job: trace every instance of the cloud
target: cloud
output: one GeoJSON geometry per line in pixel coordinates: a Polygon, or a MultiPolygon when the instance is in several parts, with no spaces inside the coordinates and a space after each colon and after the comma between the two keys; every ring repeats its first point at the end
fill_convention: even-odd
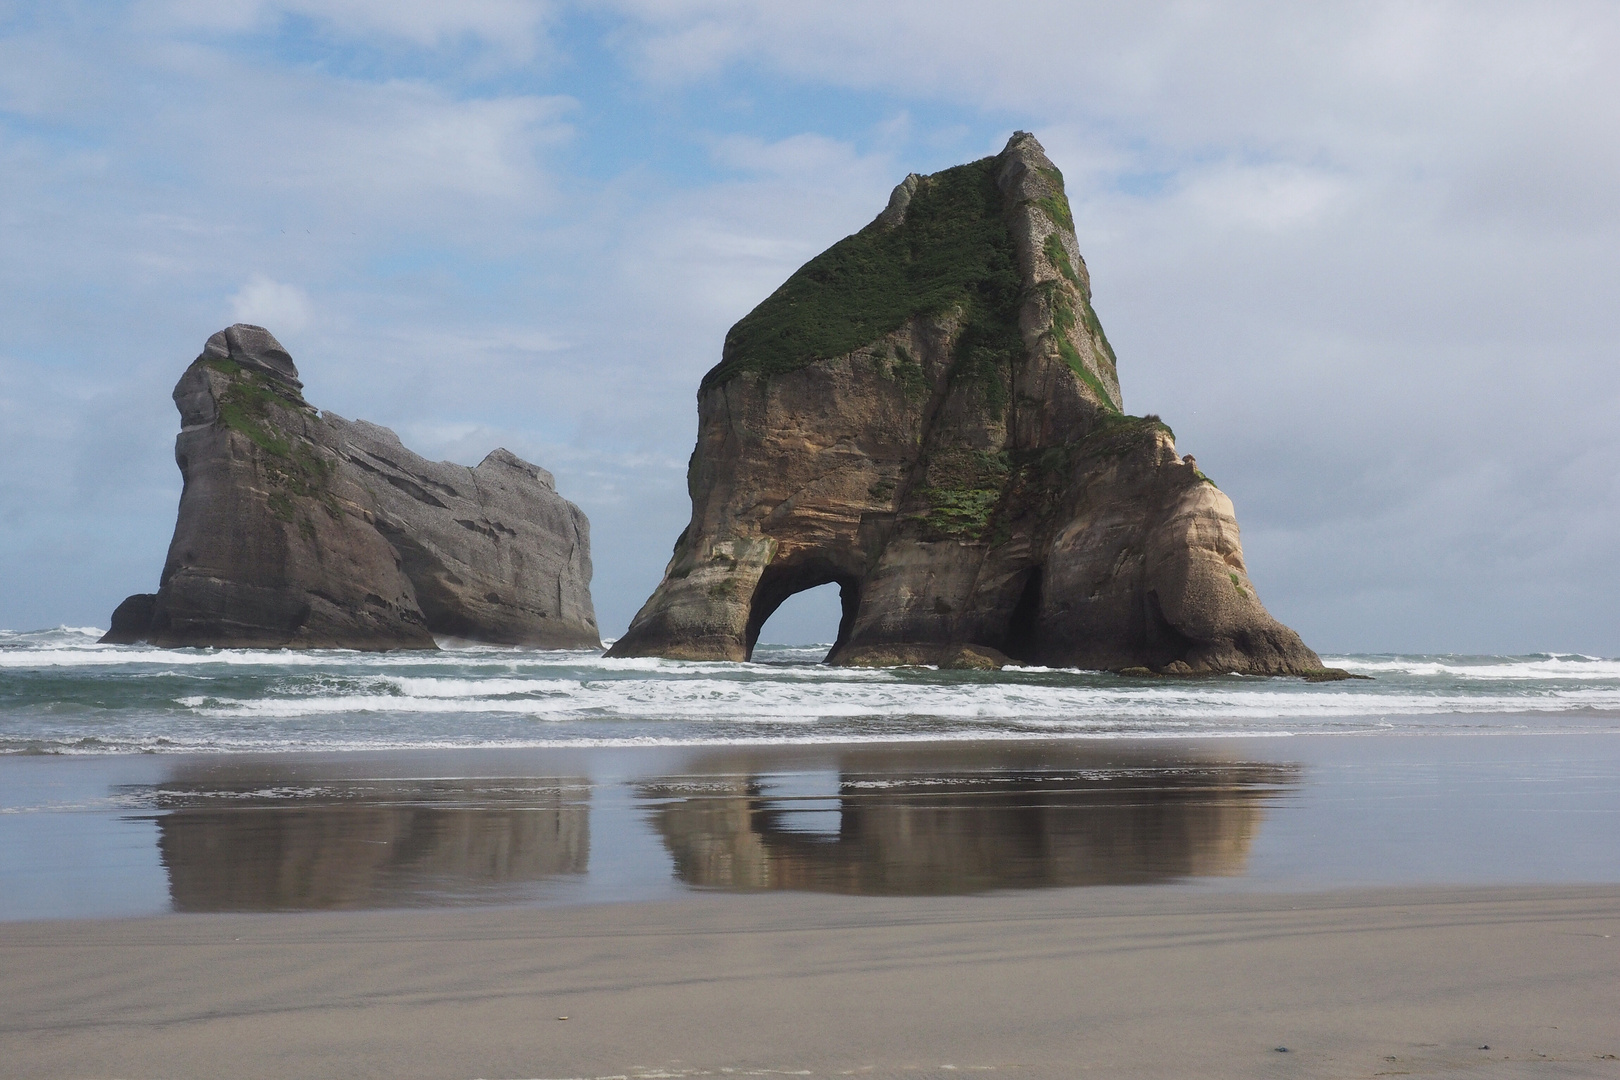
{"type": "Polygon", "coordinates": [[[245,72],[225,57],[187,48],[168,60],[178,84],[216,87],[203,104],[174,102],[139,123],[163,146],[181,145],[188,138],[194,148],[181,162],[201,183],[244,186],[239,195],[246,202],[258,195],[312,199],[319,205],[368,218],[397,214],[406,206],[417,212],[459,216],[460,209],[544,202],[549,196],[543,153],[568,141],[573,131],[564,118],[574,105],[569,97],[516,94],[490,98],[458,98],[425,83],[398,79],[375,83],[304,73],[245,72]]]}
{"type": "Polygon", "coordinates": [[[625,55],[659,84],[788,79],[957,107],[1037,132],[1066,176],[1102,319],[1119,354],[1128,407],[1161,412],[1236,499],[1255,571],[1273,608],[1326,647],[1620,648],[1603,606],[1620,602],[1620,578],[1601,538],[1620,529],[1620,493],[1605,462],[1620,456],[1619,402],[1620,270],[1612,256],[1620,240],[1620,70],[1606,60],[1620,43],[1620,13],[1596,3],[1179,4],[1026,3],[1012,8],[930,3],[778,5],[727,0],[626,0],[625,55]]]}
{"type": "Polygon", "coordinates": [[[295,17],[310,20],[336,34],[360,40],[380,35],[425,47],[435,47],[468,37],[524,57],[534,55],[553,6],[536,0],[458,0],[453,4],[428,0],[160,0],[147,6],[148,19],[168,27],[240,33],[273,29],[284,20],[295,17]]]}
{"type": "Polygon", "coordinates": [[[943,0],[793,5],[750,0],[595,0],[591,3],[148,2],[71,17],[42,4],[0,39],[0,393],[0,455],[13,464],[0,505],[26,513],[6,543],[62,582],[58,610],[44,588],[0,623],[90,621],[126,591],[132,545],[160,566],[177,490],[168,389],[227,311],[283,334],[318,405],[396,426],[420,452],[474,462],[498,443],[538,460],[593,517],[603,627],[620,629],[653,585],[689,507],[678,474],[692,443],[695,382],[716,361],[723,332],[806,259],[873,218],[898,179],[995,151],[1013,128],[1034,129],[1065,174],[1102,321],[1118,352],[1128,408],[1161,413],[1237,503],[1256,580],[1272,609],[1324,648],[1569,648],[1617,653],[1619,489],[1608,463],[1620,456],[1620,304],[1620,67],[1620,13],[1586,2],[1180,3],[1137,5],[1042,0],[1001,8],[943,0]],[[110,530],[126,535],[118,554],[93,555],[110,530]]]}
{"type": "Polygon", "coordinates": [[[1345,178],[1323,170],[1278,163],[1255,165],[1224,161],[1216,167],[1184,170],[1175,200],[1186,202],[1212,229],[1255,229],[1273,233],[1318,226],[1336,209],[1344,209],[1353,196],[1353,187],[1345,178]]]}
{"type": "Polygon", "coordinates": [[[277,282],[262,274],[254,274],[229,300],[234,321],[278,328],[280,332],[299,333],[309,325],[311,305],[307,292],[296,286],[277,282]]]}

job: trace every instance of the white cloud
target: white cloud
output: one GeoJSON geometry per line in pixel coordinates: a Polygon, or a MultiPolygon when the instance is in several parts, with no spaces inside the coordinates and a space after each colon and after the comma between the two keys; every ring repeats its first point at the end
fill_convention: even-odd
{"type": "Polygon", "coordinates": [[[469,37],[524,57],[535,53],[553,5],[535,0],[312,0],[157,0],[147,6],[151,20],[171,26],[231,32],[264,30],[291,16],[309,19],[333,32],[357,39],[382,35],[429,48],[469,37]]]}
{"type": "MultiPolygon", "coordinates": [[[[497,440],[547,466],[597,520],[599,607],[609,628],[645,599],[687,508],[676,473],[691,447],[694,388],[729,326],[807,258],[872,219],[899,178],[992,151],[1013,127],[1034,129],[1065,173],[1103,322],[1119,354],[1128,407],[1161,413],[1236,501],[1266,601],[1323,646],[1562,647],[1620,651],[1611,611],[1620,599],[1611,539],[1620,529],[1620,492],[1605,463],[1620,456],[1620,304],[1620,65],[1620,10],[1608,3],[1405,0],[1299,5],[1272,0],[1144,5],[1042,0],[1001,7],[951,0],[786,4],[756,0],[603,0],[569,9],[513,0],[447,4],[290,0],[150,1],[141,22],[41,17],[0,42],[0,110],[0,176],[0,351],[35,373],[0,409],[51,422],[0,428],[0,455],[44,476],[55,462],[125,455],[154,482],[174,483],[169,387],[229,306],[290,334],[313,402],[410,431],[426,451],[475,461],[497,440]],[[68,386],[118,386],[91,426],[69,424],[68,386]],[[302,23],[333,60],[278,57],[278,32],[302,23]],[[601,63],[602,42],[629,70],[601,63]]],[[[102,491],[89,467],[51,487],[97,536],[102,491]]],[[[173,496],[148,530],[160,565],[173,496]]]]}
{"type": "Polygon", "coordinates": [[[772,141],[741,135],[725,136],[714,141],[713,154],[717,161],[732,168],[784,178],[808,187],[832,187],[855,182],[870,183],[887,175],[894,168],[887,158],[862,157],[850,142],[807,133],[772,141]]]}
{"type": "Polygon", "coordinates": [[[1186,201],[1212,227],[1253,228],[1272,232],[1320,225],[1325,217],[1351,199],[1351,185],[1344,177],[1296,166],[1271,164],[1255,166],[1224,162],[1215,168],[1187,170],[1177,199],[1186,201]]]}
{"type": "Polygon", "coordinates": [[[304,290],[294,285],[277,282],[262,274],[253,274],[240,289],[229,298],[233,321],[258,325],[270,328],[273,334],[283,333],[294,334],[301,332],[309,325],[311,314],[311,300],[304,290]]]}
{"type": "Polygon", "coordinates": [[[293,192],[368,218],[410,210],[457,218],[465,207],[456,200],[535,207],[550,196],[543,154],[571,139],[572,127],[563,119],[574,107],[573,99],[519,94],[486,98],[458,98],[433,85],[412,81],[360,82],[312,73],[245,71],[228,58],[202,50],[184,48],[166,60],[187,73],[179,78],[212,88],[202,102],[173,100],[144,123],[150,135],[167,142],[189,141],[188,165],[214,183],[293,192]]]}

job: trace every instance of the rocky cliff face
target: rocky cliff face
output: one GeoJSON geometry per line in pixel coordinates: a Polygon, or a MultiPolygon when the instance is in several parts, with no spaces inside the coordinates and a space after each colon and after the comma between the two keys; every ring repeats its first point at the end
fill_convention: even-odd
{"type": "Polygon", "coordinates": [[[385,428],[321,414],[306,402],[291,357],[264,328],[239,324],[213,335],[173,392],[183,421],[175,452],[184,481],[177,523],[158,593],[133,595],[116,610],[106,642],[148,641],[164,646],[434,648],[434,634],[549,648],[599,645],[591,601],[588,525],[580,510],[557,495],[550,474],[499,449],[475,469],[426,461],[409,451],[385,428]]]}
{"type": "Polygon", "coordinates": [[[687,477],[694,510],[658,588],[609,655],[744,660],[766,619],[790,594],[832,581],[841,585],[844,615],[830,661],[848,664],[935,663],[991,667],[1009,658],[1042,664],[1182,673],[1220,671],[1303,675],[1323,669],[1318,657],[1263,609],[1246,572],[1231,502],[1176,449],[1170,429],[1155,418],[1124,415],[1112,351],[1091,306],[1089,281],[1059,174],[1033,136],[1018,132],[1000,155],[925,177],[907,176],[877,220],[808,263],[728,333],[721,359],[699,389],[699,439],[687,477]]]}

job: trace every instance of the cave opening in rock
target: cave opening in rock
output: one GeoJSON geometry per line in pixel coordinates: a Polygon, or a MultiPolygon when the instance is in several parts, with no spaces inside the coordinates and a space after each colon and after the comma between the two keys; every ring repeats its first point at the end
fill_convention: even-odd
{"type": "Polygon", "coordinates": [[[1012,659],[1025,663],[1037,663],[1040,658],[1035,655],[1038,616],[1040,611],[1043,582],[1043,567],[1035,566],[1029,570],[1018,600],[1009,618],[1007,631],[1001,650],[1012,659]]]}
{"type": "Polygon", "coordinates": [[[833,638],[832,652],[847,641],[858,608],[859,579],[821,560],[810,560],[792,565],[772,564],[761,575],[752,599],[746,631],[746,651],[751,660],[767,622],[780,610],[783,616],[772,625],[774,633],[764,639],[771,644],[822,644],[833,638]],[[835,637],[831,632],[833,618],[837,620],[835,637]],[[787,604],[790,598],[800,598],[797,603],[787,604]]]}

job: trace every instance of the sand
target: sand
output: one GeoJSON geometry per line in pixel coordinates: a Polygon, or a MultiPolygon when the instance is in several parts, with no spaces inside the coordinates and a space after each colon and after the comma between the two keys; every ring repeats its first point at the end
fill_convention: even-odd
{"type": "Polygon", "coordinates": [[[1620,887],[1419,888],[1289,894],[1123,887],[900,899],[799,894],[701,895],[681,900],[572,907],[337,914],[173,915],[161,918],[0,924],[0,1076],[13,1077],[232,1078],[530,1078],[722,1075],[922,1077],[993,1071],[1021,1077],[1620,1076],[1620,887]]]}

